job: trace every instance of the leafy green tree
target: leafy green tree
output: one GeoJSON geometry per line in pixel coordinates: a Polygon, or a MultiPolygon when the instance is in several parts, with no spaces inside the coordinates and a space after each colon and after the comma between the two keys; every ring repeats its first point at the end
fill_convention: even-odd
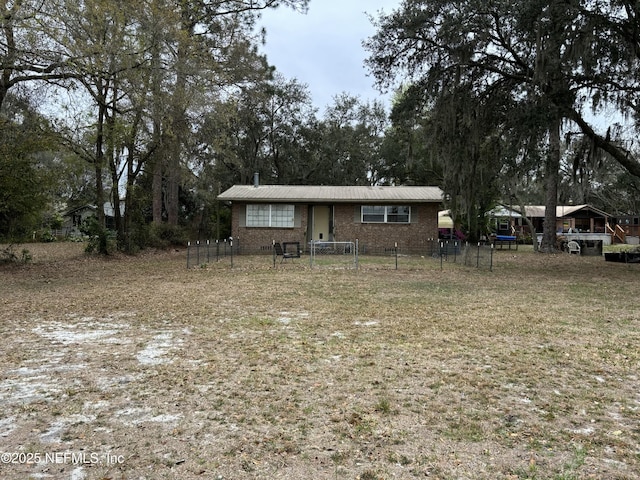
{"type": "Polygon", "coordinates": [[[59,41],[56,32],[60,30],[56,27],[61,18],[55,15],[55,2],[45,2],[38,0],[0,0],[0,107],[1,109],[10,91],[20,85],[28,86],[36,82],[46,82],[59,81],[72,77],[73,73],[68,70],[69,56],[59,41]]]}
{"type": "Polygon", "coordinates": [[[383,176],[389,184],[418,185],[443,185],[443,174],[442,163],[438,157],[431,155],[425,127],[431,114],[429,103],[424,101],[424,97],[420,89],[413,85],[402,90],[395,95],[390,116],[390,126],[385,132],[381,153],[383,164],[383,176]]]}
{"type": "Polygon", "coordinates": [[[398,96],[392,114],[394,125],[391,138],[402,135],[412,157],[405,165],[411,168],[411,177],[420,179],[421,184],[435,184],[441,186],[446,193],[445,204],[459,223],[464,225],[472,241],[487,233],[483,216],[485,212],[492,208],[501,186],[504,157],[508,154],[508,145],[504,136],[504,114],[505,108],[501,107],[502,100],[496,97],[477,97],[469,84],[453,87],[431,102],[424,98],[419,86],[411,86],[398,96]],[[415,167],[422,166],[422,171],[415,167]]]}
{"type": "Polygon", "coordinates": [[[255,34],[255,23],[260,11],[281,6],[306,9],[307,0],[230,0],[215,2],[200,0],[188,3],[180,2],[162,12],[173,12],[177,17],[163,24],[170,24],[172,35],[163,35],[163,43],[157,51],[158,58],[153,61],[162,66],[170,65],[170,75],[161,79],[161,83],[168,106],[162,121],[154,118],[154,127],[161,130],[156,136],[161,145],[154,159],[154,222],[159,221],[161,203],[160,194],[166,195],[165,207],[168,223],[176,225],[178,218],[179,192],[182,168],[188,156],[189,147],[185,142],[190,133],[189,128],[198,112],[198,100],[203,105],[265,78],[270,73],[266,60],[258,54],[256,46],[260,39],[260,34],[255,34]]]}
{"type": "Polygon", "coordinates": [[[584,3],[577,0],[554,2],[540,0],[531,2],[471,0],[461,2],[444,0],[405,0],[399,9],[377,20],[378,33],[366,42],[370,55],[368,65],[381,86],[390,87],[398,76],[420,86],[429,101],[435,101],[459,85],[471,85],[477,98],[498,96],[506,101],[510,109],[504,131],[518,132],[517,138],[523,138],[525,128],[530,130],[528,144],[546,143],[547,148],[540,171],[545,176],[546,212],[543,246],[549,251],[555,248],[555,211],[561,154],[561,128],[564,121],[570,120],[599,148],[606,150],[632,174],[640,173],[640,163],[618,140],[599,135],[586,116],[585,109],[618,108],[623,115],[636,115],[640,91],[638,87],[638,50],[637,22],[638,2],[614,1],[584,3]]]}
{"type": "Polygon", "coordinates": [[[67,145],[93,168],[93,178],[95,182],[93,201],[96,205],[97,224],[104,229],[106,225],[103,205],[109,200],[114,207],[115,227],[120,243],[124,236],[124,220],[121,214],[120,201],[120,183],[122,179],[121,160],[125,153],[127,129],[136,127],[135,119],[128,118],[126,124],[123,117],[132,106],[127,91],[132,84],[129,75],[143,64],[144,60],[136,41],[136,19],[139,13],[134,4],[109,1],[81,1],[69,0],[60,5],[59,18],[63,18],[66,35],[62,41],[66,49],[74,58],[73,71],[76,84],[83,88],[76,93],[91,107],[88,119],[80,118],[85,124],[79,123],[65,132],[67,145]]]}
{"type": "Polygon", "coordinates": [[[254,173],[260,173],[262,183],[298,183],[303,174],[304,166],[300,162],[305,143],[304,132],[306,127],[314,121],[314,111],[307,88],[295,80],[287,81],[278,74],[272,79],[243,88],[238,96],[223,105],[219,105],[204,116],[199,136],[207,147],[208,158],[203,158],[205,165],[212,167],[217,166],[218,174],[227,177],[226,171],[233,177],[223,182],[226,186],[232,183],[251,183],[254,173]]]}
{"type": "Polygon", "coordinates": [[[371,185],[386,181],[382,175],[384,170],[381,153],[385,130],[387,126],[387,115],[381,103],[364,103],[357,97],[344,93],[334,98],[334,103],[328,107],[323,117],[317,125],[316,145],[318,158],[318,168],[312,182],[319,184],[352,185],[371,185]]]}
{"type": "Polygon", "coordinates": [[[633,215],[640,211],[639,194],[640,178],[628,174],[622,166],[606,152],[595,147],[593,142],[583,136],[579,135],[573,138],[567,134],[567,147],[561,162],[561,182],[559,188],[559,202],[564,205],[589,203],[613,215],[633,215]]]}
{"type": "MultiPolygon", "coordinates": [[[[305,11],[309,0],[225,0],[218,2],[203,1],[151,0],[135,3],[112,0],[19,1],[3,0],[0,4],[0,104],[4,103],[8,90],[19,84],[29,88],[37,81],[51,82],[53,95],[63,92],[71,97],[73,106],[89,105],[89,109],[60,121],[66,145],[94,170],[83,178],[95,182],[93,200],[98,206],[99,224],[104,225],[102,205],[108,197],[113,202],[119,241],[128,236],[133,215],[120,218],[120,194],[125,186],[126,213],[136,209],[136,221],[147,218],[176,225],[182,216],[192,220],[191,210],[200,211],[199,203],[208,196],[191,192],[199,186],[191,178],[198,175],[199,140],[193,132],[211,105],[221,105],[269,78],[272,70],[256,48],[265,33],[255,29],[260,12],[268,8],[287,7],[305,11]],[[151,211],[144,211],[144,202],[151,200],[151,211]]],[[[286,132],[291,123],[278,125],[287,108],[296,108],[293,103],[260,111],[261,121],[272,123],[265,147],[266,160],[274,165],[295,155],[281,152],[295,147],[294,131],[286,132]]],[[[209,122],[220,122],[224,130],[226,117],[210,118],[209,122]]],[[[281,164],[283,177],[289,165],[281,164]]],[[[14,125],[8,116],[7,125],[14,125]]]]}
{"type": "Polygon", "coordinates": [[[345,94],[336,98],[334,104],[328,108],[324,118],[318,119],[306,88],[294,80],[289,82],[277,75],[273,80],[245,90],[239,97],[231,102],[214,106],[206,117],[201,127],[202,149],[207,154],[203,156],[202,172],[211,171],[225,187],[234,183],[249,184],[255,172],[259,173],[263,183],[278,184],[317,184],[364,185],[387,181],[380,176],[382,171],[381,147],[387,120],[383,106],[364,104],[357,98],[345,94]]]}
{"type": "Polygon", "coordinates": [[[66,10],[74,9],[67,22],[66,48],[82,61],[76,62],[78,83],[83,86],[95,109],[89,121],[69,132],[74,150],[95,168],[96,203],[101,205],[108,195],[113,203],[120,245],[127,245],[133,217],[146,218],[141,201],[151,199],[151,219],[157,224],[166,222],[175,227],[179,222],[193,217],[192,209],[200,210],[194,202],[192,173],[197,173],[201,145],[195,133],[198,124],[209,108],[228,96],[264,79],[271,72],[255,47],[259,35],[253,32],[256,15],[261,9],[284,5],[306,7],[306,0],[247,2],[238,1],[177,3],[169,0],[155,0],[122,6],[120,1],[65,2],[66,10]],[[119,205],[123,187],[125,187],[125,216],[121,219],[119,205]],[[149,189],[150,196],[140,191],[142,186],[149,189]],[[153,181],[147,181],[139,175],[149,176],[153,181]],[[94,145],[87,149],[89,139],[94,145]]]}
{"type": "Polygon", "coordinates": [[[14,120],[9,120],[6,115],[0,115],[0,238],[7,240],[20,239],[31,236],[41,226],[44,213],[52,208],[50,192],[55,188],[51,158],[55,149],[55,145],[49,123],[28,104],[9,95],[5,100],[3,109],[4,113],[10,113],[14,120]]]}

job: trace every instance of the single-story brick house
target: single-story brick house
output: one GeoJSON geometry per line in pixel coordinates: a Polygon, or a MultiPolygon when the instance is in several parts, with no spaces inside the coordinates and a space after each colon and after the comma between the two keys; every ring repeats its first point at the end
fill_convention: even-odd
{"type": "Polygon", "coordinates": [[[438,235],[438,212],[443,196],[442,190],[437,187],[421,186],[306,186],[260,185],[235,185],[219,195],[218,200],[231,203],[232,213],[232,237],[248,250],[268,250],[273,242],[299,242],[302,250],[307,250],[310,241],[358,241],[362,251],[374,253],[394,246],[396,242],[402,251],[416,251],[429,248],[438,235]]]}

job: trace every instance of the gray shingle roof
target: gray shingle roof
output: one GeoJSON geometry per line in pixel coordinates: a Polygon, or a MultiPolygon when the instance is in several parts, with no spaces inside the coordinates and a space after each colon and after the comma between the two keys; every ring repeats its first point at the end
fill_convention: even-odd
{"type": "Polygon", "coordinates": [[[379,202],[395,203],[436,202],[441,202],[444,194],[440,188],[429,186],[297,186],[275,185],[261,185],[256,187],[251,185],[235,185],[218,196],[218,200],[231,201],[282,202],[319,203],[329,202],[344,203],[379,202]]]}

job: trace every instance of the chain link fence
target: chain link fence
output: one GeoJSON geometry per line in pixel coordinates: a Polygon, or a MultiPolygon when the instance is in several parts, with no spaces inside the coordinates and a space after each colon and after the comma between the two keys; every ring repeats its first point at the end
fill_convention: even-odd
{"type": "MultiPolygon", "coordinates": [[[[299,242],[287,242],[298,245],[295,249],[297,262],[285,262],[295,264],[296,268],[327,268],[339,269],[384,268],[391,269],[416,268],[417,262],[429,260],[439,262],[441,269],[448,263],[461,264],[465,266],[492,271],[494,264],[494,249],[492,244],[472,244],[458,240],[428,239],[421,247],[407,248],[400,247],[398,242],[390,243],[386,246],[373,247],[361,244],[357,240],[346,242],[309,242],[306,247],[306,251],[301,251],[299,242]]],[[[188,242],[186,257],[187,268],[202,267],[209,263],[225,261],[233,267],[234,263],[259,264],[261,259],[272,262],[274,268],[284,262],[279,261],[275,251],[275,241],[269,245],[259,246],[241,245],[238,239],[229,238],[221,240],[209,240],[188,242]]]]}
{"type": "MultiPolygon", "coordinates": [[[[230,259],[233,266],[234,244],[232,237],[231,239],[217,240],[212,241],[210,240],[187,242],[186,260],[187,268],[204,265],[213,262],[218,262],[224,259],[230,259]]],[[[235,254],[237,255],[238,246],[236,244],[235,249],[235,254]]]]}

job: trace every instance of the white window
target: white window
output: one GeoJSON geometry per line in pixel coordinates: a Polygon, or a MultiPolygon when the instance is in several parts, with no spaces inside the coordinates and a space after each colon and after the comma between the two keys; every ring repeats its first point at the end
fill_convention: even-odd
{"type": "Polygon", "coordinates": [[[294,227],[294,205],[264,204],[247,205],[246,212],[246,227],[262,227],[285,228],[290,228],[294,227]]]}
{"type": "Polygon", "coordinates": [[[362,212],[361,219],[362,223],[410,223],[410,206],[373,206],[363,205],[361,210],[362,212]]]}

